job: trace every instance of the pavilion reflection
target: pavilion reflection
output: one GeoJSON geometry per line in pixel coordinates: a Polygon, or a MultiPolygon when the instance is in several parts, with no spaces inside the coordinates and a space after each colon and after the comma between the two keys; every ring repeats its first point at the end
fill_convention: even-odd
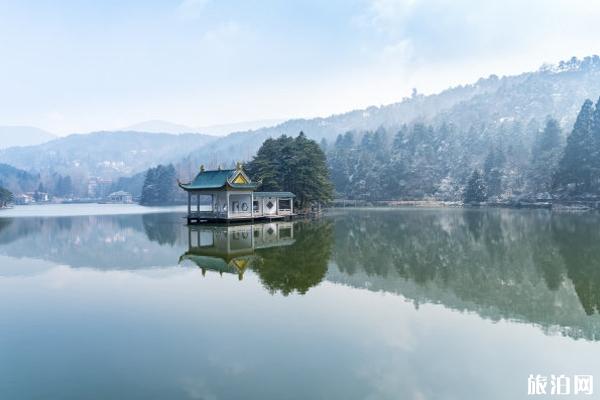
{"type": "Polygon", "coordinates": [[[256,250],[291,245],[295,243],[293,222],[273,222],[268,223],[237,225],[188,225],[188,250],[179,258],[179,263],[190,261],[202,270],[204,276],[207,270],[217,272],[222,275],[224,273],[237,274],[239,279],[243,280],[243,274],[247,269],[257,265],[262,261],[256,250]]]}

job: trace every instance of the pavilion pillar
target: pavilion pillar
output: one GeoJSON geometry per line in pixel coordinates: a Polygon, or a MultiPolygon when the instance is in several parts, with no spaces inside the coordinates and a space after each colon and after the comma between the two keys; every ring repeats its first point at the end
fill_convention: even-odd
{"type": "Polygon", "coordinates": [[[227,218],[229,221],[230,215],[230,206],[229,191],[226,191],[226,199],[227,209],[226,207],[227,213],[227,218]]]}
{"type": "Polygon", "coordinates": [[[197,211],[199,215],[200,209],[200,194],[198,191],[196,195],[197,199],[197,211]]]}
{"type": "Polygon", "coordinates": [[[191,214],[191,192],[189,191],[187,192],[188,196],[188,216],[192,215],[191,214]]]}

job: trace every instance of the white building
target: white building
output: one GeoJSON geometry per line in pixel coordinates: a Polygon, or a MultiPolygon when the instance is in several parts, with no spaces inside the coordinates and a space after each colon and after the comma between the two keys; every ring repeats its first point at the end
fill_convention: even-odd
{"type": "Polygon", "coordinates": [[[133,197],[131,193],[123,191],[118,191],[112,193],[108,195],[108,201],[112,203],[130,204],[133,203],[133,197]]]}

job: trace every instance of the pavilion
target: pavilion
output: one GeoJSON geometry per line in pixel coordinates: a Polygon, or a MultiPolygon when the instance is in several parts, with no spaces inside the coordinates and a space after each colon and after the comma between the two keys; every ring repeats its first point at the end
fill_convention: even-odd
{"type": "Polygon", "coordinates": [[[256,192],[258,184],[251,181],[239,162],[235,169],[206,170],[201,166],[200,171],[191,182],[184,184],[179,182],[179,186],[188,193],[188,210],[187,220],[189,224],[205,222],[220,222],[287,219],[293,217],[293,200],[295,196],[292,192],[256,192]]]}

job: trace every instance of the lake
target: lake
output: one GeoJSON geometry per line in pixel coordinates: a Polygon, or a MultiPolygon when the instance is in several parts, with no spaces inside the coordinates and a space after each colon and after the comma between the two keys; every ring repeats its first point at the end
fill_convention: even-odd
{"type": "Polygon", "coordinates": [[[95,214],[93,207],[58,206],[41,218],[22,208],[0,213],[0,399],[527,399],[528,375],[593,375],[600,385],[600,217],[595,214],[562,214],[539,210],[463,209],[338,209],[317,220],[233,226],[186,226],[181,212],[132,213],[107,205],[95,214]]]}

